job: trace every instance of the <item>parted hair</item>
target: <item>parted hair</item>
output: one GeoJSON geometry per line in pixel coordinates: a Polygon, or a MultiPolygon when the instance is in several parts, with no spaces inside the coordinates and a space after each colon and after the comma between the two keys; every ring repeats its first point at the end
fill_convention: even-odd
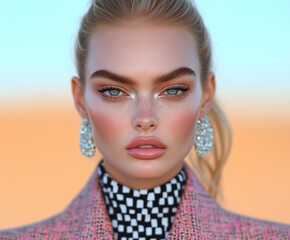
{"type": "MultiPolygon", "coordinates": [[[[133,22],[150,23],[180,27],[184,28],[193,35],[197,47],[200,69],[200,77],[203,89],[207,84],[208,75],[212,69],[212,50],[208,31],[200,15],[194,2],[187,0],[92,0],[88,10],[82,18],[75,46],[75,61],[78,75],[82,84],[85,85],[85,67],[88,54],[90,37],[93,32],[100,31],[110,27],[114,27],[129,24],[133,22]]],[[[192,166],[198,174],[198,176],[211,195],[216,198],[223,195],[220,186],[222,169],[227,159],[230,152],[232,137],[230,125],[216,98],[215,97],[213,105],[208,115],[214,130],[214,147],[212,152],[206,157],[200,157],[194,153],[194,158],[189,152],[188,159],[192,166]]]]}

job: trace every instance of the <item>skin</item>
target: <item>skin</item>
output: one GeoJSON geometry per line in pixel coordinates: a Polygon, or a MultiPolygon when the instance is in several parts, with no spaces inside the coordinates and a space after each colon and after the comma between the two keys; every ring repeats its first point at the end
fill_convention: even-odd
{"type": "Polygon", "coordinates": [[[71,82],[75,106],[82,118],[87,118],[92,125],[95,144],[103,157],[105,169],[116,181],[133,189],[148,189],[163,184],[175,176],[181,170],[184,159],[193,147],[196,122],[208,113],[213,103],[215,90],[215,75],[211,72],[208,77],[208,84],[202,88],[200,77],[200,70],[196,44],[190,32],[184,29],[171,26],[160,26],[142,23],[114,27],[101,31],[96,31],[91,35],[88,56],[85,67],[86,72],[85,87],[81,84],[79,78],[74,76],[71,82]],[[139,136],[154,136],[162,140],[168,147],[166,153],[159,158],[150,160],[137,159],[129,155],[125,149],[131,140],[139,136]],[[188,67],[195,71],[196,76],[189,75],[176,78],[169,82],[153,85],[153,78],[159,75],[171,72],[180,67],[188,67]],[[123,84],[102,77],[90,79],[91,74],[101,68],[123,76],[128,76],[136,80],[136,86],[123,84]],[[183,91],[178,89],[166,91],[167,86],[180,85],[191,88],[182,95],[183,91]],[[103,86],[119,86],[123,91],[116,90],[97,91],[103,86]],[[113,102],[104,96],[117,96],[113,102]]]}

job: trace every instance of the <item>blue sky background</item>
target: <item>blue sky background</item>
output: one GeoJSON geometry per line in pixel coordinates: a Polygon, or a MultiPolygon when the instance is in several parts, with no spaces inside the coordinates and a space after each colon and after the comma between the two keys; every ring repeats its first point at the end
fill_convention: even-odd
{"type": "MultiPolygon", "coordinates": [[[[290,0],[259,0],[255,1],[245,0],[241,1],[219,0],[196,0],[197,5],[210,32],[214,51],[214,68],[217,75],[217,95],[229,108],[258,107],[269,109],[280,108],[290,114],[290,0]]],[[[26,102],[33,103],[45,102],[50,103],[72,101],[70,86],[70,77],[76,73],[73,58],[73,46],[80,19],[88,6],[88,1],[63,0],[59,1],[55,0],[46,1],[42,0],[12,1],[1,1],[0,16],[0,68],[1,72],[0,83],[0,108],[12,105],[18,106],[26,102]]]]}

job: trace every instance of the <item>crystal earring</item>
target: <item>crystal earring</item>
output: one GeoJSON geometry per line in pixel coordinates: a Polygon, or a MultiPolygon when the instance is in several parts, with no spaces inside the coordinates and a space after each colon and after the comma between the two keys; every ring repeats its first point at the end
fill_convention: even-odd
{"type": "Polygon", "coordinates": [[[86,118],[84,118],[82,124],[82,128],[80,132],[80,141],[79,146],[80,144],[81,151],[83,155],[89,158],[93,157],[95,154],[95,146],[93,138],[92,127],[91,125],[86,118]]]}
{"type": "Polygon", "coordinates": [[[206,116],[200,120],[197,121],[197,128],[196,128],[194,144],[196,145],[196,152],[199,156],[204,157],[205,157],[210,153],[212,149],[214,144],[213,140],[214,140],[213,130],[210,123],[208,116],[206,116]]]}

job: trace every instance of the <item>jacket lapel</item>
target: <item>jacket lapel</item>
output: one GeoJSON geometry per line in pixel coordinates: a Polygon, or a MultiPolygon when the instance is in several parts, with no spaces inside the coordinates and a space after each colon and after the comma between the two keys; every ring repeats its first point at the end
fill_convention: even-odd
{"type": "Polygon", "coordinates": [[[201,230],[207,216],[211,212],[207,209],[214,209],[217,207],[215,202],[210,195],[204,188],[199,181],[193,172],[185,162],[185,167],[187,175],[187,181],[179,206],[175,219],[174,223],[169,233],[168,239],[206,239],[206,235],[201,230]]]}
{"type": "Polygon", "coordinates": [[[101,184],[97,172],[97,166],[93,174],[88,183],[79,195],[77,201],[76,206],[81,208],[85,208],[85,212],[84,217],[81,224],[80,231],[80,239],[115,239],[114,233],[109,216],[107,212],[106,205],[102,195],[101,184]]]}

